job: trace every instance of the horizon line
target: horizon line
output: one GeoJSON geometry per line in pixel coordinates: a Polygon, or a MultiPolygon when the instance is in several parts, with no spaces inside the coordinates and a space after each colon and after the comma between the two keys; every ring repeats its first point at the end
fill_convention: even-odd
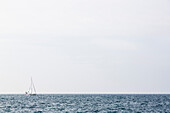
{"type": "MultiPolygon", "coordinates": [[[[40,93],[35,93],[38,94],[170,94],[170,92],[38,92],[40,93]]],[[[1,92],[0,94],[25,94],[25,92],[21,93],[22,92],[1,92]]]]}

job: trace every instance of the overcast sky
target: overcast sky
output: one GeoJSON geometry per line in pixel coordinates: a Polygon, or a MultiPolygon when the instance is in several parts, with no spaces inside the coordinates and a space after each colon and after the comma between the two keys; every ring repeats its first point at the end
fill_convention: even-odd
{"type": "Polygon", "coordinates": [[[30,78],[32,77],[38,93],[104,93],[170,93],[170,9],[170,0],[1,0],[0,3],[0,93],[23,93],[28,90],[30,83],[30,78]]]}

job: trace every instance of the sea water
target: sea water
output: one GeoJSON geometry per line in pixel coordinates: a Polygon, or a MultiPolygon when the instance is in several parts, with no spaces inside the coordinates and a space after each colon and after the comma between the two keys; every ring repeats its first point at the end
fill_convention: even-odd
{"type": "Polygon", "coordinates": [[[8,112],[21,113],[72,113],[85,112],[92,113],[99,112],[104,113],[111,112],[109,113],[123,112],[127,113],[128,112],[170,112],[170,95],[124,95],[126,94],[120,95],[105,95],[101,94],[97,95],[97,94],[93,95],[87,94],[89,95],[83,94],[76,95],[72,94],[53,94],[51,95],[38,95],[34,96],[18,95],[0,95],[0,113],[8,112]]]}

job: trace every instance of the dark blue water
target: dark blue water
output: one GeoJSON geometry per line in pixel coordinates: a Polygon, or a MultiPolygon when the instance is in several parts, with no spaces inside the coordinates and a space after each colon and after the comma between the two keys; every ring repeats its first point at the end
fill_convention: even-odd
{"type": "Polygon", "coordinates": [[[65,112],[63,113],[70,112],[74,112],[72,113],[79,112],[90,112],[88,113],[95,112],[100,112],[104,113],[108,112],[112,113],[121,112],[170,112],[170,95],[59,95],[55,94],[57,95],[39,95],[35,96],[17,95],[0,95],[0,113],[5,112],[14,112],[21,113],[19,112],[30,113],[39,113],[43,112],[56,113],[65,112]]]}

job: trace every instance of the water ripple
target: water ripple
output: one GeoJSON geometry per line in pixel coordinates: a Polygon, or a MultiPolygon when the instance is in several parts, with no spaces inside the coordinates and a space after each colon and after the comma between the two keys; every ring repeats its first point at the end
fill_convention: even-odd
{"type": "Polygon", "coordinates": [[[35,96],[17,95],[0,95],[0,112],[6,112],[31,113],[40,113],[47,112],[52,113],[65,112],[63,113],[87,112],[91,113],[92,112],[101,112],[103,113],[110,112],[114,113],[119,112],[170,112],[170,95],[39,95],[35,96]]]}

